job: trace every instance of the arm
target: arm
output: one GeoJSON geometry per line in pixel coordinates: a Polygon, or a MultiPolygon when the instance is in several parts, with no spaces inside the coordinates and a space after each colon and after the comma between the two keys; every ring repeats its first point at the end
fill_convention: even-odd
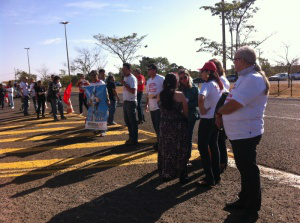
{"type": "Polygon", "coordinates": [[[113,92],[115,96],[116,97],[118,102],[120,101],[120,99],[116,90],[116,88],[113,88],[113,92]]]}
{"type": "Polygon", "coordinates": [[[183,93],[181,94],[182,100],[183,110],[183,114],[187,119],[188,117],[188,105],[186,101],[186,99],[183,93]]]}
{"type": "Polygon", "coordinates": [[[205,110],[204,104],[205,100],[205,96],[203,95],[199,95],[198,100],[198,104],[200,112],[201,115],[205,115],[206,114],[208,110],[206,108],[205,110]]]}
{"type": "Polygon", "coordinates": [[[131,88],[128,84],[124,83],[124,87],[132,94],[136,94],[135,93],[137,89],[133,88],[131,88]]]}
{"type": "Polygon", "coordinates": [[[216,113],[218,115],[225,115],[230,114],[234,112],[243,107],[244,106],[235,100],[233,99],[231,100],[220,108],[216,113]]]}

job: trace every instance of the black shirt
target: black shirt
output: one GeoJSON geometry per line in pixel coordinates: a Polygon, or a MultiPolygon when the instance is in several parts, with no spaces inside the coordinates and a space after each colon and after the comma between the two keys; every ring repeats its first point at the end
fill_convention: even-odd
{"type": "Polygon", "coordinates": [[[107,88],[109,96],[109,99],[115,101],[116,100],[115,97],[113,90],[114,89],[116,89],[116,86],[114,82],[109,81],[107,84],[107,88]]]}
{"type": "Polygon", "coordinates": [[[41,86],[42,87],[38,86],[35,88],[36,94],[38,97],[39,98],[45,98],[45,94],[39,94],[42,93],[46,92],[46,91],[45,87],[41,86]]]}

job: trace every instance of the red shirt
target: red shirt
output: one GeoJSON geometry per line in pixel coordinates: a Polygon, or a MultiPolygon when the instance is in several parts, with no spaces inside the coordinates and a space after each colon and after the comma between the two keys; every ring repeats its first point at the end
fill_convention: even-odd
{"type": "Polygon", "coordinates": [[[84,93],[84,89],[81,87],[86,86],[88,86],[88,81],[84,79],[82,80],[80,80],[78,85],[79,89],[80,94],[81,93],[84,93]]]}
{"type": "Polygon", "coordinates": [[[137,91],[140,92],[142,92],[144,90],[145,84],[145,77],[141,74],[139,75],[136,76],[136,77],[138,81],[138,87],[137,91]]]}

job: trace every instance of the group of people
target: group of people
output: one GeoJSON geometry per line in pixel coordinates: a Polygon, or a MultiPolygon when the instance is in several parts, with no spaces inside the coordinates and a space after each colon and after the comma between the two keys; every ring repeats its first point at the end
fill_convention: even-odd
{"type": "MultiPolygon", "coordinates": [[[[147,99],[146,104],[146,111],[150,110],[153,126],[157,135],[157,144],[153,145],[158,152],[158,168],[160,177],[166,182],[178,177],[181,184],[189,183],[188,172],[189,160],[191,156],[193,134],[196,121],[200,119],[198,131],[198,147],[205,176],[202,180],[197,182],[197,186],[211,188],[221,182],[221,173],[226,170],[228,161],[226,145],[225,141],[227,137],[231,143],[236,165],[241,175],[241,190],[236,201],[226,204],[227,209],[240,209],[244,210],[240,220],[245,220],[258,218],[258,212],[261,206],[261,190],[259,169],[256,163],[256,148],[260,141],[264,130],[263,114],[265,110],[270,86],[265,74],[256,62],[256,54],[252,48],[246,46],[237,50],[233,62],[239,77],[231,90],[220,61],[213,59],[205,63],[200,70],[200,76],[204,81],[200,90],[193,84],[192,79],[187,70],[181,69],[176,73],[170,73],[163,77],[157,73],[157,67],[153,64],[148,66],[149,79],[146,86],[147,99]]],[[[136,118],[138,87],[138,80],[131,72],[131,65],[125,62],[122,69],[124,77],[123,82],[123,104],[124,119],[129,131],[129,138],[125,144],[130,145],[138,144],[138,122],[136,118]]]]}
{"type": "Polygon", "coordinates": [[[14,89],[15,89],[10,80],[6,86],[5,86],[2,84],[0,84],[0,105],[3,111],[5,104],[5,98],[7,98],[7,105],[12,109],[14,109],[14,89]]]}

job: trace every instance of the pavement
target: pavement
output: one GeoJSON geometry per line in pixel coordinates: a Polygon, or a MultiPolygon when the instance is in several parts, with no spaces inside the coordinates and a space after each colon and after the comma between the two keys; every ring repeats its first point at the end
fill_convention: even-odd
{"type": "MultiPolygon", "coordinates": [[[[157,165],[157,154],[152,148],[156,140],[149,113],[146,114],[146,123],[139,125],[139,146],[123,146],[128,134],[122,115],[122,104],[118,105],[115,119],[118,125],[110,126],[106,137],[97,137],[89,130],[84,130],[84,117],[77,114],[68,114],[65,121],[54,122],[48,111],[45,119],[36,120],[34,115],[24,117],[20,111],[20,99],[16,99],[16,105],[14,110],[7,108],[0,110],[0,210],[0,223],[37,223],[78,222],[83,223],[94,222],[233,222],[239,213],[224,211],[224,202],[233,201],[240,188],[240,177],[233,160],[229,145],[230,166],[223,175],[221,184],[210,190],[199,188],[194,184],[204,176],[197,148],[197,123],[195,128],[192,161],[193,166],[189,169],[190,182],[182,187],[176,179],[165,184],[158,178],[157,165]]],[[[300,100],[294,100],[270,98],[265,115],[265,133],[258,148],[258,163],[261,168],[263,197],[260,217],[257,222],[285,222],[300,223],[300,176],[299,165],[300,157],[299,144],[300,100]]],[[[75,111],[78,112],[78,97],[73,93],[72,100],[75,111]]]]}

